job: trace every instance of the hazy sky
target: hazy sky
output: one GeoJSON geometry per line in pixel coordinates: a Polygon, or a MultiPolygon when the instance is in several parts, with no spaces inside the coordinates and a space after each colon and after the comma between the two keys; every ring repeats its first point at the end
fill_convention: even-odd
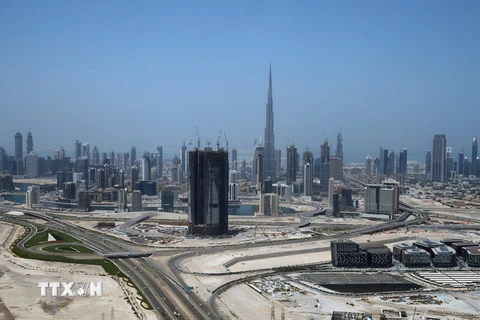
{"type": "Polygon", "coordinates": [[[335,136],[340,126],[344,136],[345,161],[362,161],[368,153],[377,157],[379,146],[397,151],[407,147],[410,159],[424,159],[425,150],[431,149],[433,134],[444,133],[455,154],[465,145],[469,157],[472,136],[480,133],[480,1],[380,1],[261,0],[55,1],[0,1],[0,144],[12,155],[15,131],[20,130],[25,138],[29,129],[34,133],[35,151],[42,153],[64,146],[71,156],[75,138],[98,146],[101,152],[124,152],[136,145],[139,153],[163,145],[166,152],[178,148],[186,137],[196,142],[196,125],[204,144],[209,137],[214,144],[220,129],[226,130],[229,146],[239,148],[240,155],[253,152],[253,141],[263,135],[268,84],[268,65],[272,62],[276,147],[285,150],[286,144],[294,142],[301,153],[308,145],[317,158],[324,136],[329,137],[335,147],[335,136]]]}

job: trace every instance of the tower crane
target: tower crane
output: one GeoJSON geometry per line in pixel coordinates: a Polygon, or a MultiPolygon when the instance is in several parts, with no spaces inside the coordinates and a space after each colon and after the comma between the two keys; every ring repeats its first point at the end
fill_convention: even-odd
{"type": "Polygon", "coordinates": [[[200,138],[198,128],[196,125],[197,140],[198,138],[197,144],[197,148],[200,149],[200,138]]]}
{"type": "Polygon", "coordinates": [[[228,142],[225,131],[224,134],[224,135],[226,143],[226,149],[228,152],[228,142]]]}
{"type": "Polygon", "coordinates": [[[217,150],[221,149],[220,148],[220,142],[222,130],[221,129],[216,143],[217,145],[217,150]]]}

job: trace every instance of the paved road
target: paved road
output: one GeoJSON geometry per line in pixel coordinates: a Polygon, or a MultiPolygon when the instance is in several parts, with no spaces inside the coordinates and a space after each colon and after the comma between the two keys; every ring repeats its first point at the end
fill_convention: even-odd
{"type": "MultiPolygon", "coordinates": [[[[197,305],[196,301],[191,301],[188,294],[179,289],[179,285],[166,277],[161,269],[152,270],[146,259],[130,259],[126,260],[112,260],[119,268],[122,272],[130,277],[133,282],[145,296],[153,308],[159,319],[216,319],[209,316],[210,311],[207,306],[201,306],[197,305]],[[163,279],[163,286],[159,285],[158,279],[163,279]],[[186,314],[185,318],[182,314],[186,314]]],[[[69,234],[80,240],[87,246],[100,253],[106,253],[118,251],[132,251],[129,245],[102,235],[78,227],[68,222],[53,218],[44,213],[28,210],[21,210],[26,214],[48,221],[56,225],[55,229],[69,234]]],[[[25,221],[15,220],[21,224],[27,224],[32,228],[33,232],[21,240],[18,244],[23,250],[29,250],[23,246],[38,230],[34,225],[25,221]]]]}

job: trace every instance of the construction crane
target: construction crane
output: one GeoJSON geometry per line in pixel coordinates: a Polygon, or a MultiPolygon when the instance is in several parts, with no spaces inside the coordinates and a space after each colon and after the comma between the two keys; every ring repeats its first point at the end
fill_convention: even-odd
{"type": "Polygon", "coordinates": [[[224,133],[224,137],[226,142],[226,149],[228,152],[228,142],[225,131],[224,133]]]}
{"type": "Polygon", "coordinates": [[[220,142],[222,130],[221,129],[216,143],[217,145],[217,150],[221,149],[220,148],[220,142]]]}
{"type": "Polygon", "coordinates": [[[198,138],[197,144],[197,148],[200,149],[200,138],[198,128],[196,125],[197,140],[198,138]]]}

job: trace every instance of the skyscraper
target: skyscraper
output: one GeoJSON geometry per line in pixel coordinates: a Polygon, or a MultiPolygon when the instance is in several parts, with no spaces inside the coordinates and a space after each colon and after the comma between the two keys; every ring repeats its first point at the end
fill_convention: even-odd
{"type": "Polygon", "coordinates": [[[19,132],[17,132],[15,136],[15,160],[22,159],[23,159],[23,138],[21,133],[19,132]]]}
{"type": "Polygon", "coordinates": [[[29,131],[27,135],[27,155],[30,154],[33,150],[33,136],[31,132],[29,131]]]}
{"type": "Polygon", "coordinates": [[[399,166],[398,164],[399,172],[397,173],[402,174],[406,174],[407,172],[407,149],[404,149],[400,151],[399,158],[399,166]]]}
{"type": "Polygon", "coordinates": [[[132,148],[131,146],[130,158],[130,162],[131,166],[135,165],[135,161],[137,160],[136,148],[134,145],[132,148]]]}
{"type": "Polygon", "coordinates": [[[6,155],[5,151],[3,147],[0,147],[0,175],[2,175],[6,169],[6,165],[5,156],[6,155]]]}
{"type": "Polygon", "coordinates": [[[189,162],[189,170],[188,168],[190,182],[189,199],[189,218],[188,234],[215,235],[219,235],[228,233],[228,175],[229,171],[228,152],[222,148],[217,151],[213,151],[210,147],[203,150],[196,149],[188,152],[189,162]]]}
{"type": "Polygon", "coordinates": [[[478,154],[478,141],[476,136],[474,136],[472,142],[472,151],[471,164],[470,175],[474,175],[478,176],[480,174],[479,165],[477,160],[478,154]]]}
{"type": "Polygon", "coordinates": [[[336,157],[341,159],[343,163],[343,137],[340,131],[337,135],[337,142],[336,157]]]}
{"type": "Polygon", "coordinates": [[[95,146],[94,146],[92,154],[91,165],[92,163],[95,167],[96,166],[100,165],[100,156],[98,148],[95,146]]]}
{"type": "Polygon", "coordinates": [[[82,143],[80,141],[76,140],[75,145],[75,159],[77,159],[82,156],[82,143]]]}
{"type": "Polygon", "coordinates": [[[260,152],[255,155],[255,160],[254,158],[255,164],[256,173],[255,180],[255,187],[257,192],[263,192],[263,188],[264,180],[261,179],[264,175],[264,159],[263,157],[264,153],[260,152]]]}
{"type": "Polygon", "coordinates": [[[264,174],[262,180],[264,182],[268,176],[275,181],[276,176],[274,146],[274,116],[273,107],[272,84],[272,79],[271,64],[270,67],[269,76],[269,80],[268,99],[266,105],[266,121],[265,134],[264,153],[263,157],[264,163],[263,168],[264,174]]]}
{"type": "Polygon", "coordinates": [[[263,163],[261,167],[261,169],[257,164],[257,160],[256,160],[259,156],[260,153],[262,157],[263,160],[264,147],[259,143],[259,144],[255,146],[254,154],[252,164],[252,185],[256,187],[257,176],[260,170],[262,172],[260,177],[260,181],[262,181],[263,173],[263,163]]]}
{"type": "Polygon", "coordinates": [[[426,152],[425,161],[425,179],[430,180],[431,180],[431,168],[432,162],[431,164],[432,159],[431,152],[429,151],[426,152]]]}
{"type": "Polygon", "coordinates": [[[141,163],[142,181],[147,181],[151,180],[150,177],[150,160],[148,156],[144,156],[143,158],[142,156],[141,163]]]}
{"type": "Polygon", "coordinates": [[[304,167],[307,163],[311,165],[310,166],[312,171],[312,180],[313,178],[314,160],[314,158],[312,152],[308,150],[306,150],[303,154],[302,173],[302,177],[304,177],[304,173],[305,173],[304,167]]]}
{"type": "Polygon", "coordinates": [[[157,163],[156,162],[157,170],[157,177],[160,178],[163,176],[163,146],[157,146],[157,155],[156,159],[157,163]]]}
{"type": "MultiPolygon", "coordinates": [[[[320,167],[321,171],[320,174],[320,178],[321,188],[322,192],[328,192],[328,181],[331,175],[330,174],[329,166],[330,160],[330,147],[326,138],[321,146],[321,162],[320,167]]],[[[336,158],[340,159],[341,162],[341,158],[336,158]]]]}
{"type": "Polygon", "coordinates": [[[304,192],[304,196],[311,197],[313,194],[313,167],[312,163],[308,162],[304,165],[304,192]]]}
{"type": "Polygon", "coordinates": [[[233,170],[237,170],[237,163],[238,159],[237,161],[238,154],[237,149],[233,149],[232,152],[232,168],[233,170]]]}
{"type": "Polygon", "coordinates": [[[275,160],[276,176],[279,177],[280,177],[281,173],[281,151],[280,149],[276,149],[275,152],[275,160]]]}
{"type": "Polygon", "coordinates": [[[457,174],[462,175],[464,174],[464,168],[465,156],[463,150],[459,153],[458,157],[457,170],[457,174]]]}
{"type": "Polygon", "coordinates": [[[181,166],[184,173],[186,170],[186,154],[187,148],[185,144],[185,141],[183,141],[183,144],[181,148],[181,166]]]}
{"type": "Polygon", "coordinates": [[[432,159],[431,163],[432,167],[431,176],[432,181],[437,181],[442,182],[446,181],[446,138],[444,134],[435,134],[433,140],[432,159]]]}
{"type": "Polygon", "coordinates": [[[286,181],[287,185],[291,186],[294,181],[295,183],[296,179],[298,165],[297,160],[297,149],[296,149],[294,144],[291,144],[287,149],[287,177],[286,181]]]}
{"type": "Polygon", "coordinates": [[[368,155],[366,158],[366,175],[370,177],[372,174],[372,160],[370,156],[368,155]]]}

